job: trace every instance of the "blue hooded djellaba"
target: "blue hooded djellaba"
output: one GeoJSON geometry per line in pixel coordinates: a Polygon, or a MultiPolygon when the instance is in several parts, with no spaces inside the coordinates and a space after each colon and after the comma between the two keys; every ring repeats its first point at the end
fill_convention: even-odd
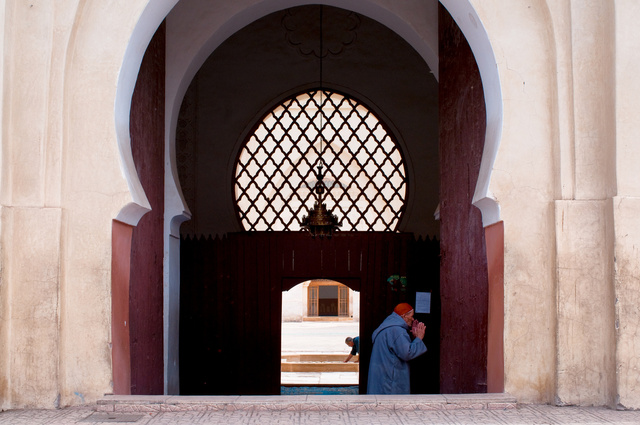
{"type": "Polygon", "coordinates": [[[368,394],[410,394],[410,386],[409,361],[425,353],[427,349],[424,343],[420,338],[415,338],[412,342],[408,332],[410,328],[399,314],[392,312],[372,334],[373,346],[370,361],[367,390],[368,394]]]}

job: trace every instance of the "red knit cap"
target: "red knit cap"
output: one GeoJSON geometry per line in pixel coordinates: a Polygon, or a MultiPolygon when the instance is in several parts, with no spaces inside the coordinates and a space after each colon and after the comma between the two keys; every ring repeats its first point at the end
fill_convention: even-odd
{"type": "Polygon", "coordinates": [[[401,316],[413,310],[413,308],[410,304],[406,303],[400,303],[395,307],[394,312],[399,315],[401,316]]]}

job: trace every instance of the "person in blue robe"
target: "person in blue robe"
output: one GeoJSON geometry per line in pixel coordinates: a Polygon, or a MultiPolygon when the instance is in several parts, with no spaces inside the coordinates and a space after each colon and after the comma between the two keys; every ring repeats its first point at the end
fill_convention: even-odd
{"type": "Polygon", "coordinates": [[[425,325],[413,319],[414,311],[408,303],[400,303],[393,311],[372,334],[373,346],[370,360],[367,391],[368,394],[410,394],[410,384],[409,361],[425,353],[427,349],[423,341],[425,333],[425,325]],[[409,332],[415,337],[412,342],[409,332]]]}

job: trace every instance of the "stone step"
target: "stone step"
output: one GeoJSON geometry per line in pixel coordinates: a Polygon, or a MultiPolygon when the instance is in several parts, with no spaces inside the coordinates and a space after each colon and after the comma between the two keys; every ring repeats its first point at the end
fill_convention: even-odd
{"type": "Polygon", "coordinates": [[[359,372],[359,363],[329,362],[283,362],[281,365],[281,372],[359,372]]]}
{"type": "Polygon", "coordinates": [[[326,316],[307,316],[302,318],[302,322],[344,322],[353,323],[354,321],[352,317],[326,316]]]}
{"type": "MultiPolygon", "coordinates": [[[[312,354],[296,353],[294,354],[285,354],[281,356],[283,362],[342,362],[346,359],[348,354],[328,354],[324,353],[318,354],[312,354]]],[[[352,363],[359,359],[359,355],[355,355],[350,359],[350,363],[352,363]]]]}
{"type": "Polygon", "coordinates": [[[97,410],[105,412],[161,412],[198,410],[203,411],[348,411],[386,411],[393,410],[404,411],[470,409],[480,410],[491,409],[513,409],[517,407],[517,400],[509,394],[497,394],[411,395],[304,395],[274,396],[124,396],[109,395],[97,401],[97,410]]]}
{"type": "Polygon", "coordinates": [[[354,356],[348,363],[343,362],[347,356],[346,354],[312,354],[296,353],[282,355],[281,372],[359,372],[359,364],[355,361],[359,359],[359,355],[354,356]]]}

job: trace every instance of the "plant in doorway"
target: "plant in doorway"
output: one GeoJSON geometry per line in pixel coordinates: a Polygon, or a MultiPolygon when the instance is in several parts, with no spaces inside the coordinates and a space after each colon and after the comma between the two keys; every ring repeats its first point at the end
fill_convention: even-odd
{"type": "Polygon", "coordinates": [[[406,291],[407,285],[407,280],[406,276],[395,275],[391,275],[387,280],[391,287],[391,290],[395,292],[399,291],[404,292],[406,291]]]}

